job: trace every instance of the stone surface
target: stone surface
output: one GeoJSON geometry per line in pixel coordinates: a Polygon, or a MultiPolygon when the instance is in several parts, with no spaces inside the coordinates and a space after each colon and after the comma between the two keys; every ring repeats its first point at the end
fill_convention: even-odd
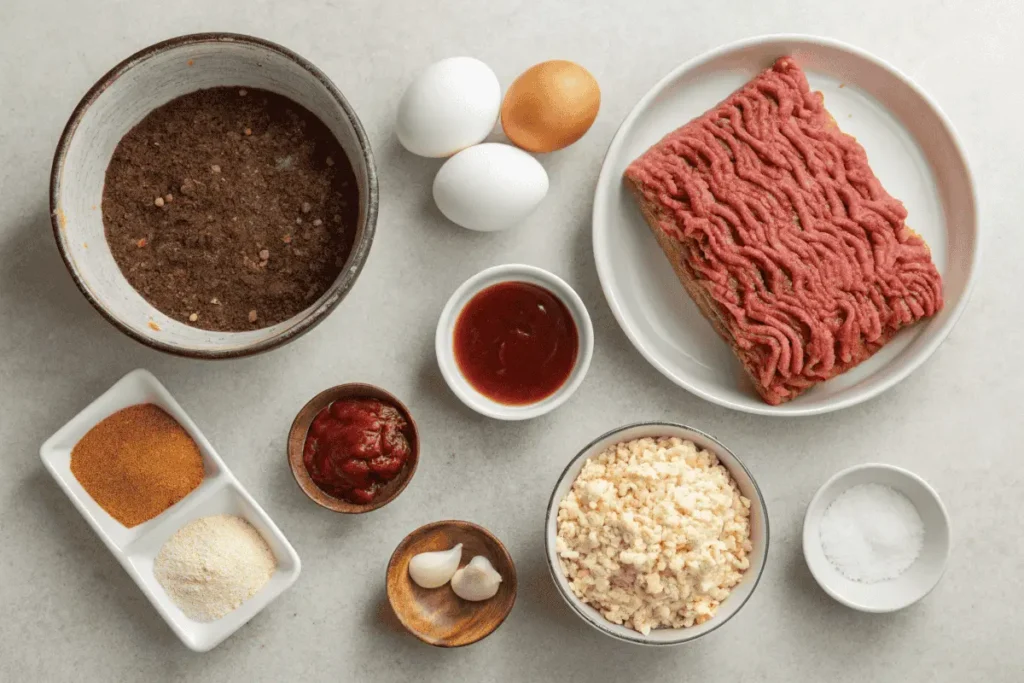
{"type": "Polygon", "coordinates": [[[110,0],[5,0],[0,33],[0,517],[0,680],[116,680],[602,681],[623,680],[763,681],[1013,681],[1024,671],[1024,630],[1017,618],[1024,554],[1016,523],[1024,514],[1019,387],[1023,379],[1015,351],[1024,345],[1024,290],[1017,284],[1024,239],[1020,224],[1021,129],[1024,10],[1016,0],[967,2],[865,0],[853,3],[718,1],[713,3],[645,2],[383,2],[186,0],[160,5],[110,0]],[[827,35],[856,44],[897,65],[937,100],[958,128],[974,165],[983,213],[985,257],[972,303],[946,343],[915,375],[873,402],[827,416],[783,421],[731,413],[679,390],[644,361],[617,326],[600,291],[590,247],[590,202],[601,159],[615,128],[640,96],[671,67],[724,42],[772,31],[827,35]],[[99,317],[75,288],[57,256],[47,215],[47,177],[56,140],[78,98],[112,65],[139,48],[176,34],[217,29],[255,34],[282,43],[314,61],[339,85],[359,112],[377,154],[382,198],[377,239],[359,283],[330,319],[294,344],[257,358],[211,363],[168,357],[134,343],[99,317]],[[582,624],[558,598],[543,561],[542,519],[550,489],[567,459],[596,434],[629,421],[661,418],[683,421],[716,434],[746,460],[766,494],[773,534],[767,574],[749,605],[726,627],[688,647],[651,650],[613,642],[582,624]],[[205,656],[184,648],[45,472],[37,448],[50,434],[124,373],[141,365],[161,378],[302,555],[303,573],[296,585],[232,638],[205,656]],[[525,225],[499,234],[477,235],[448,224],[430,202],[430,182],[440,163],[406,154],[393,135],[394,106],[413,74],[438,57],[471,54],[492,65],[504,85],[535,62],[555,57],[579,61],[595,74],[604,92],[597,124],[577,145],[542,159],[551,176],[551,193],[525,225]],[[583,296],[595,323],[596,348],[589,376],[573,399],[552,415],[524,424],[498,423],[472,414],[447,390],[434,363],[433,330],[442,304],[457,285],[483,267],[513,261],[535,264],[563,276],[583,296]],[[950,508],[955,546],[945,579],[925,601],[901,613],[879,617],[853,612],[832,601],[815,585],[802,560],[800,536],[804,507],[818,486],[837,469],[865,461],[885,461],[911,468],[932,483],[950,508]],[[424,449],[419,472],[399,501],[369,516],[343,517],[314,507],[294,484],[283,454],[288,425],[305,400],[330,384],[359,380],[380,384],[405,399],[420,423],[424,449]],[[480,644],[458,651],[433,650],[408,636],[389,618],[383,593],[386,561],[403,535],[425,522],[456,517],[486,525],[506,543],[519,566],[520,598],[506,625],[480,644]]]}

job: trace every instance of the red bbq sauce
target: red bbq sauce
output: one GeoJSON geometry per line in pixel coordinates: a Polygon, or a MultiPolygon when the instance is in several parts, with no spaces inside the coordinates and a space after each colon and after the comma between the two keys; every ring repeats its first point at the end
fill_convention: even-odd
{"type": "Polygon", "coordinates": [[[579,345],[577,328],[570,312],[561,300],[544,288],[526,282],[504,282],[489,287],[476,294],[459,313],[454,330],[454,354],[457,365],[465,378],[480,393],[497,402],[508,405],[523,405],[537,402],[555,393],[568,379],[576,363],[579,345]]]}
{"type": "Polygon", "coordinates": [[[399,410],[393,405],[371,398],[355,398],[335,401],[320,411],[314,419],[307,433],[303,455],[305,467],[316,485],[331,496],[359,504],[369,504],[386,485],[400,474],[410,455],[409,425],[399,410]]]}

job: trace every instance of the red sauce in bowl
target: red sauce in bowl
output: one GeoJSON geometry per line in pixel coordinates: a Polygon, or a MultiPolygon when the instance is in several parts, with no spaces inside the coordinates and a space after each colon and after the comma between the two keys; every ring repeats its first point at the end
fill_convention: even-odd
{"type": "Polygon", "coordinates": [[[507,405],[524,405],[537,402],[555,393],[568,379],[575,365],[579,347],[578,330],[569,310],[559,298],[543,287],[524,282],[503,282],[480,291],[464,307],[456,320],[454,332],[454,356],[461,373],[475,389],[492,400],[507,405]]]}
{"type": "Polygon", "coordinates": [[[400,411],[393,405],[371,398],[354,398],[335,401],[320,411],[314,419],[307,433],[303,454],[304,465],[315,484],[329,495],[358,504],[369,504],[388,483],[400,475],[410,455],[409,424],[400,411]]]}

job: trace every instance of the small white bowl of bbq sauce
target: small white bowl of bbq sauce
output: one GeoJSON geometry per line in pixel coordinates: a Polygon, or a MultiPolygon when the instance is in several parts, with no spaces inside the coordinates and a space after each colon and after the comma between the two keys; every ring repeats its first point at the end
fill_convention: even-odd
{"type": "Polygon", "coordinates": [[[442,375],[456,396],[475,411],[492,418],[506,420],[526,420],[545,414],[563,404],[581,384],[589,367],[593,351],[593,327],[587,310],[577,293],[562,279],[540,268],[519,264],[505,264],[481,271],[462,284],[449,299],[440,316],[435,341],[437,358],[442,375]]]}

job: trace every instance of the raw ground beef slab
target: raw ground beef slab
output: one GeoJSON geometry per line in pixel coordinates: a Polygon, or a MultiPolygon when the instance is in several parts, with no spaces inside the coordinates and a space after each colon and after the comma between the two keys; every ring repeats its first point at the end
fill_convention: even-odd
{"type": "Polygon", "coordinates": [[[866,153],[853,137],[843,133],[825,108],[821,92],[811,92],[804,74],[792,58],[784,57],[714,108],[663,138],[628,167],[624,175],[647,222],[689,295],[739,358],[762,398],[773,406],[790,400],[814,385],[846,372],[878,351],[903,328],[937,313],[943,307],[942,284],[925,241],[905,224],[907,213],[901,202],[887,193],[868,165],[866,153]]]}

